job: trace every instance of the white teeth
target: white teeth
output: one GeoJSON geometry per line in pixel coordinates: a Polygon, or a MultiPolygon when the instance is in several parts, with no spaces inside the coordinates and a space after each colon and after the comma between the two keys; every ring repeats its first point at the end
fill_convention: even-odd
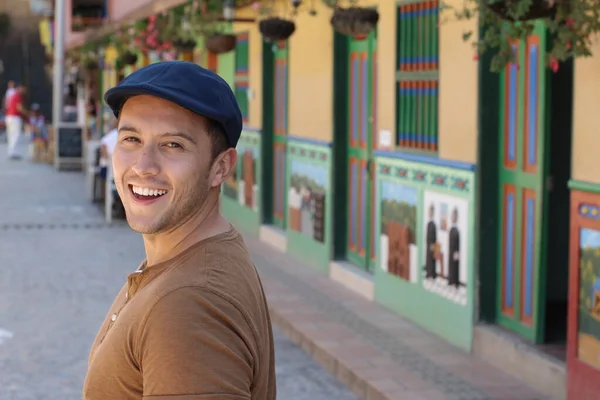
{"type": "Polygon", "coordinates": [[[168,192],[165,190],[161,190],[145,188],[135,186],[131,186],[134,193],[139,195],[146,196],[158,196],[166,194],[168,192]]]}

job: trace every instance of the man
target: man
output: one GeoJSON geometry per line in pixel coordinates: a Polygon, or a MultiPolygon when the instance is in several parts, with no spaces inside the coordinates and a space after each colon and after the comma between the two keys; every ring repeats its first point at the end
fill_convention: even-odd
{"type": "Polygon", "coordinates": [[[5,93],[3,106],[5,111],[7,109],[8,105],[8,101],[10,97],[16,90],[16,86],[14,81],[10,80],[7,84],[7,89],[5,93]]]}
{"type": "Polygon", "coordinates": [[[452,213],[452,227],[449,233],[448,262],[448,285],[458,288],[460,285],[460,234],[457,226],[458,218],[458,211],[455,207],[452,213]]]}
{"type": "Polygon", "coordinates": [[[435,216],[435,208],[432,202],[429,208],[429,221],[427,225],[426,238],[426,278],[434,279],[437,277],[436,262],[435,252],[435,248],[437,241],[437,229],[436,224],[434,220],[435,216]]]}
{"type": "Polygon", "coordinates": [[[44,159],[47,147],[48,135],[46,127],[46,121],[44,116],[41,112],[39,103],[32,103],[31,108],[30,115],[27,122],[29,132],[31,136],[30,153],[32,161],[39,162],[44,159]]]}
{"type": "Polygon", "coordinates": [[[261,283],[241,236],[219,213],[219,188],[236,165],[237,155],[235,148],[242,129],[241,113],[229,85],[217,75],[193,63],[173,61],[152,64],[133,73],[105,94],[105,100],[119,119],[118,138],[113,157],[115,183],[126,210],[127,221],[134,230],[142,234],[147,258],[137,270],[129,275],[126,283],[116,298],[92,346],[84,389],[84,400],[140,400],[144,399],[187,400],[274,400],[276,396],[273,338],[269,314],[261,283]]]}
{"type": "Polygon", "coordinates": [[[8,154],[10,159],[20,159],[21,157],[18,150],[18,142],[23,130],[23,121],[26,116],[26,111],[23,105],[23,97],[25,93],[25,89],[23,86],[19,86],[15,92],[9,97],[6,110],[6,127],[8,146],[8,154]]]}

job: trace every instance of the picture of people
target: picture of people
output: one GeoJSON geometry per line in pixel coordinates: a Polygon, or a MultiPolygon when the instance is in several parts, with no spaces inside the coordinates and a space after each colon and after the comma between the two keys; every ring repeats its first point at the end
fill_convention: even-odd
{"type": "Polygon", "coordinates": [[[416,188],[382,180],[381,184],[381,208],[380,265],[383,270],[405,280],[416,283],[418,276],[418,252],[416,242],[416,228],[418,193],[416,188]]]}
{"type": "Polygon", "coordinates": [[[291,160],[291,180],[287,197],[289,210],[289,218],[288,222],[290,229],[304,234],[321,243],[325,243],[325,204],[328,169],[324,166],[298,160],[291,160]]]}
{"type": "Polygon", "coordinates": [[[461,305],[466,305],[467,297],[468,271],[467,272],[468,261],[466,257],[468,238],[468,202],[463,199],[433,192],[424,191],[424,200],[424,257],[425,263],[423,267],[424,278],[423,286],[426,290],[436,293],[461,305]]]}
{"type": "Polygon", "coordinates": [[[580,251],[579,255],[580,277],[578,324],[578,336],[577,351],[579,359],[597,369],[600,370],[600,231],[584,228],[580,230],[580,251]]]}

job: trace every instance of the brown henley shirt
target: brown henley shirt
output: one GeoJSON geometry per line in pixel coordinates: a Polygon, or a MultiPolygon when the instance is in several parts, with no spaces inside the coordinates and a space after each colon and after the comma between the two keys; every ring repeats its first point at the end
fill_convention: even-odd
{"type": "Polygon", "coordinates": [[[229,232],[201,241],[168,261],[146,268],[144,262],[139,270],[129,275],[126,283],[117,296],[92,346],[84,388],[83,400],[271,400],[276,400],[276,390],[272,328],[262,285],[243,240],[233,227],[229,232]]]}

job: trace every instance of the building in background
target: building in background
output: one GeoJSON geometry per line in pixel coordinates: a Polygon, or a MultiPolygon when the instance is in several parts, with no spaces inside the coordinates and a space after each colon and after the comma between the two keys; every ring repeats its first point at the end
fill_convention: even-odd
{"type": "Polygon", "coordinates": [[[353,32],[328,1],[318,0],[228,3],[136,0],[129,2],[110,0],[106,4],[103,27],[84,29],[70,36],[68,47],[86,73],[87,96],[97,104],[98,127],[105,112],[101,94],[138,67],[163,59],[185,59],[214,70],[229,82],[240,104],[245,125],[238,147],[240,157],[236,172],[223,186],[223,213],[243,231],[260,238],[307,263],[360,294],[382,304],[466,351],[471,351],[552,396],[574,400],[592,399],[600,388],[600,162],[595,155],[600,55],[561,63],[557,72],[546,67],[548,32],[541,21],[526,40],[511,45],[519,60],[491,73],[487,54],[474,61],[472,47],[463,40],[463,32],[477,29],[477,20],[445,22],[438,1],[360,1],[359,6],[377,8],[379,18],[368,33],[353,32]],[[206,27],[204,34],[190,38],[189,22],[206,27]],[[214,11],[217,19],[198,18],[196,9],[214,11]],[[163,41],[150,39],[156,29],[163,41]],[[336,13],[336,30],[330,21],[336,13]]]}

